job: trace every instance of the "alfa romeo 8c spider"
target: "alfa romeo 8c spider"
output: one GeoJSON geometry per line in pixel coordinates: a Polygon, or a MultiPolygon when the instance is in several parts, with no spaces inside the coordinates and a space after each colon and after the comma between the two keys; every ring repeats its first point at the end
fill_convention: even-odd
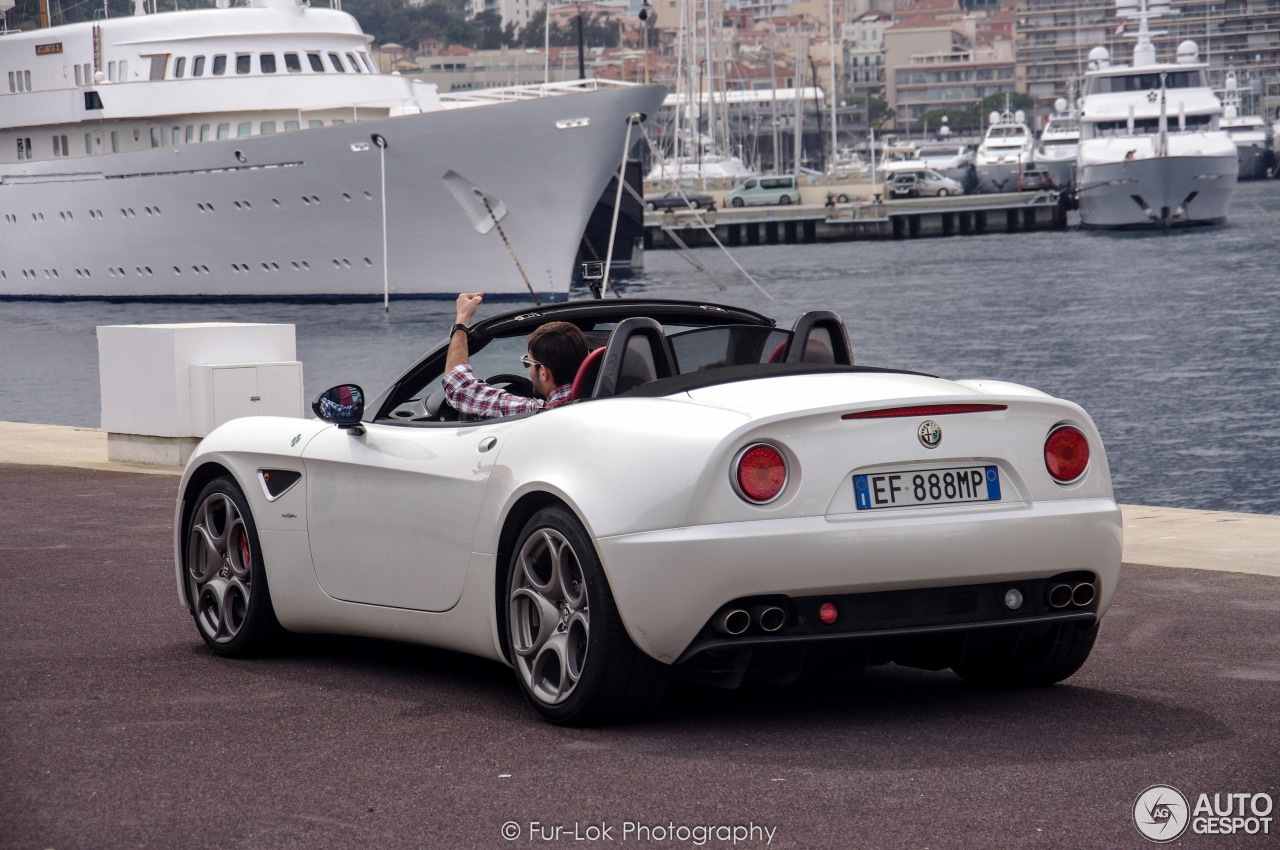
{"type": "Polygon", "coordinates": [[[593,349],[574,380],[571,401],[546,411],[472,422],[450,407],[441,388],[447,344],[436,347],[372,400],[356,385],[335,386],[316,399],[316,419],[253,417],[228,421],[200,442],[181,479],[175,518],[176,589],[204,641],[218,655],[250,655],[269,649],[288,631],[360,635],[453,649],[510,665],[527,700],[549,721],[566,724],[616,722],[652,712],[672,676],[731,688],[750,678],[783,683],[807,672],[892,663],[954,673],[985,686],[1040,686],[1069,678],[1086,660],[1117,586],[1121,555],[1121,520],[1099,431],[1081,407],[1027,387],[993,380],[949,380],[915,372],[856,365],[844,323],[831,311],[806,312],[789,329],[758,313],[725,305],[665,300],[604,299],[509,312],[473,324],[467,336],[476,373],[516,394],[533,394],[520,362],[531,330],[552,319],[577,324],[593,349]]]}

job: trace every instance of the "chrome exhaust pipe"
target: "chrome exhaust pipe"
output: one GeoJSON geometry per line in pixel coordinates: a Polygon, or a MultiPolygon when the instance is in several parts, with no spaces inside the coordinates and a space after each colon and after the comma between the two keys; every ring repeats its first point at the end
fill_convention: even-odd
{"type": "Polygon", "coordinates": [[[742,634],[749,628],[751,621],[751,615],[745,610],[737,608],[725,608],[718,612],[712,619],[712,625],[715,630],[726,635],[735,636],[742,634]]]}
{"type": "Polygon", "coordinates": [[[1096,589],[1093,583],[1087,582],[1077,584],[1073,589],[1071,596],[1072,604],[1078,607],[1086,607],[1095,599],[1096,593],[1096,589]]]}
{"type": "Polygon", "coordinates": [[[785,625],[786,617],[785,613],[780,607],[762,605],[751,608],[751,616],[764,632],[770,633],[778,631],[785,625]]]}
{"type": "Polygon", "coordinates": [[[1047,596],[1048,602],[1051,607],[1057,609],[1063,608],[1071,604],[1073,595],[1073,589],[1070,585],[1064,584],[1056,584],[1049,586],[1047,596]]]}

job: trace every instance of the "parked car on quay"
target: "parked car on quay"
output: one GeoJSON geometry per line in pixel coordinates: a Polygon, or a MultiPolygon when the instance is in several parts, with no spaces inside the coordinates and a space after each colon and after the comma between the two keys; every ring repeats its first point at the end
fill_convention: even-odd
{"type": "Polygon", "coordinates": [[[1051,172],[1045,168],[1025,168],[1019,173],[1018,184],[1018,191],[1029,191],[1052,190],[1057,188],[1052,178],[1051,172]]]}
{"type": "Polygon", "coordinates": [[[712,196],[688,190],[677,190],[669,191],[663,195],[655,198],[647,198],[645,202],[648,209],[654,211],[673,211],[689,209],[697,210],[702,209],[710,210],[715,209],[715,200],[712,196]]]}
{"type": "Polygon", "coordinates": [[[782,175],[751,178],[729,192],[726,198],[726,204],[738,208],[749,205],[789,205],[800,200],[795,175],[782,175]]]}
{"type": "Polygon", "coordinates": [[[944,176],[930,169],[895,172],[890,182],[890,196],[895,197],[910,197],[962,195],[964,191],[963,185],[958,181],[944,176]]]}
{"type": "Polygon", "coordinates": [[[465,652],[511,666],[525,698],[549,721],[568,724],[607,722],[649,713],[673,674],[731,688],[754,676],[778,683],[818,664],[848,670],[886,663],[951,670],[975,685],[1038,686],[1068,678],[1085,662],[1116,590],[1121,560],[1121,521],[1099,432],[1082,408],[1025,386],[855,365],[844,323],[831,311],[804,312],[790,328],[735,306],[667,300],[606,299],[527,307],[477,322],[467,329],[471,367],[494,384],[526,397],[534,390],[520,366],[531,330],[551,320],[575,323],[594,349],[576,374],[570,402],[542,412],[468,422],[447,403],[441,385],[449,344],[442,342],[371,400],[353,383],[325,390],[312,405],[317,419],[258,416],[233,420],[212,431],[196,448],[179,482],[174,527],[176,590],[205,645],[220,656],[248,655],[273,649],[283,632],[323,632],[400,640],[465,652]]]}

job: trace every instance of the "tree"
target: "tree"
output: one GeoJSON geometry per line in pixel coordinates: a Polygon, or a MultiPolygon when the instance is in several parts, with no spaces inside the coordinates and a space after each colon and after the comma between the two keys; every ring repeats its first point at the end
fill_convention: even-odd
{"type": "Polygon", "coordinates": [[[895,117],[896,113],[895,109],[890,108],[888,102],[874,96],[868,96],[868,122],[870,126],[876,129],[881,129],[886,122],[891,120],[895,117]]]}

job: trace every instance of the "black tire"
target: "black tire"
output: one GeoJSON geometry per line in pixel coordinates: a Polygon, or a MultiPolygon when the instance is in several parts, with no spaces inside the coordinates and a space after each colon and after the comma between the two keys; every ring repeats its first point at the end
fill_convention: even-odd
{"type": "Polygon", "coordinates": [[[839,203],[848,203],[848,197],[846,194],[842,193],[837,196],[836,200],[839,203]]]}
{"type": "Polygon", "coordinates": [[[938,189],[937,196],[940,197],[946,197],[949,195],[949,191],[945,188],[938,189]]]}
{"type": "Polygon", "coordinates": [[[970,684],[999,687],[1029,687],[1050,685],[1066,679],[1079,670],[1090,654],[1099,630],[1099,623],[1072,622],[1053,626],[1033,640],[1008,640],[951,668],[970,684]]]}
{"type": "Polygon", "coordinates": [[[520,687],[533,706],[550,722],[566,725],[587,725],[636,719],[650,713],[660,701],[666,686],[668,668],[637,650],[623,627],[604,572],[585,529],[572,513],[559,505],[542,509],[529,519],[518,537],[508,564],[506,602],[506,647],[520,687]]]}
{"type": "Polygon", "coordinates": [[[696,200],[692,200],[689,202],[692,209],[696,210],[700,209],[700,202],[696,200]]]}
{"type": "Polygon", "coordinates": [[[225,656],[245,656],[258,654],[272,649],[284,633],[274,613],[256,526],[246,498],[238,484],[229,476],[221,476],[206,485],[195,500],[185,526],[184,573],[188,595],[198,632],[214,653],[225,656]]]}
{"type": "Polygon", "coordinates": [[[743,199],[739,197],[734,197],[731,202],[732,206],[736,208],[740,208],[744,206],[745,203],[743,199]]]}
{"type": "Polygon", "coordinates": [[[784,206],[789,205],[792,203],[790,196],[784,195],[779,198],[779,204],[784,206]]]}

